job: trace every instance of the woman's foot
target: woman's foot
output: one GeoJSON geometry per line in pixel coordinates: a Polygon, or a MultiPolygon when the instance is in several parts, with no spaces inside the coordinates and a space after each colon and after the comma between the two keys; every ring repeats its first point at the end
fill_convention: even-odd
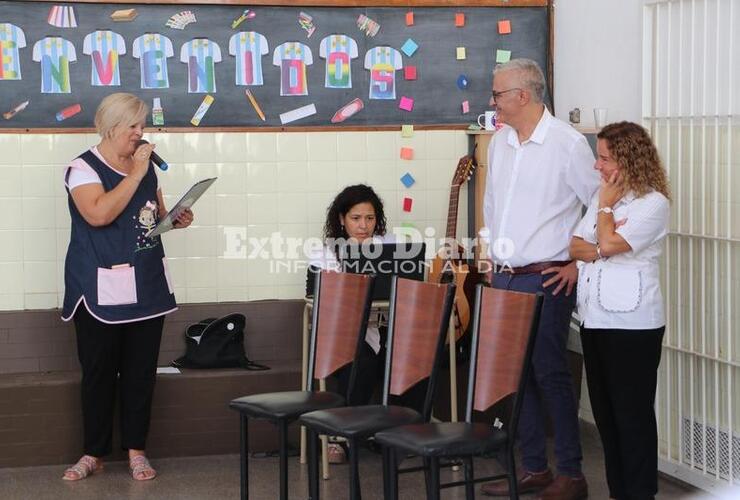
{"type": "Polygon", "coordinates": [[[88,455],[83,455],[76,464],[65,470],[63,477],[64,480],[71,481],[78,481],[103,470],[103,464],[101,459],[88,455]]]}
{"type": "Polygon", "coordinates": [[[339,464],[346,463],[347,459],[346,453],[344,447],[340,444],[336,442],[331,442],[327,444],[327,451],[328,459],[329,463],[334,464],[339,464]]]}
{"type": "Polygon", "coordinates": [[[157,474],[155,469],[153,469],[147,458],[144,454],[130,454],[129,459],[129,466],[133,479],[137,481],[147,481],[155,478],[157,474]]]}

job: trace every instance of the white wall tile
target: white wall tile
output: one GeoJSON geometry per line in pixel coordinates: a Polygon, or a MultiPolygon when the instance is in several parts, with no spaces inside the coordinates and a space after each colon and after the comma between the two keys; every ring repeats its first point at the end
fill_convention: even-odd
{"type": "Polygon", "coordinates": [[[7,262],[22,261],[24,253],[24,231],[18,230],[0,230],[0,262],[7,262]]]}
{"type": "Polygon", "coordinates": [[[147,133],[145,137],[149,142],[156,145],[156,153],[170,165],[183,163],[187,160],[185,155],[184,136],[190,134],[172,133],[161,133],[156,132],[152,133],[147,133]]]}
{"type": "Polygon", "coordinates": [[[22,199],[23,221],[23,227],[26,229],[52,229],[56,227],[55,205],[55,199],[51,197],[37,198],[28,197],[22,199]]]}
{"type": "Polygon", "coordinates": [[[25,230],[23,233],[23,259],[27,261],[53,261],[57,260],[56,234],[56,230],[25,230]]]}
{"type": "Polygon", "coordinates": [[[43,165],[25,165],[22,169],[22,175],[23,179],[22,192],[24,197],[48,197],[55,196],[55,183],[64,186],[60,176],[53,174],[60,170],[60,168],[43,165]]]}
{"type": "Polygon", "coordinates": [[[367,145],[367,159],[372,161],[393,160],[399,157],[400,150],[398,146],[396,136],[401,134],[397,132],[375,132],[365,134],[367,145]]]}
{"type": "Polygon", "coordinates": [[[164,246],[166,254],[170,259],[174,258],[187,257],[187,252],[186,235],[189,230],[173,230],[167,232],[162,235],[162,242],[164,246]]]}
{"type": "Polygon", "coordinates": [[[250,162],[274,162],[277,158],[277,134],[269,133],[252,133],[247,135],[247,146],[246,159],[250,162]]]}
{"type": "Polygon", "coordinates": [[[249,300],[249,296],[247,287],[233,288],[227,288],[219,287],[217,290],[217,302],[241,302],[249,300]]]}
{"type": "Polygon", "coordinates": [[[415,131],[414,135],[409,138],[403,138],[400,133],[393,133],[393,139],[395,140],[396,158],[400,158],[400,147],[410,147],[414,150],[413,155],[414,160],[422,160],[429,157],[427,150],[427,131],[415,131]]]}
{"type": "Polygon", "coordinates": [[[216,302],[218,299],[218,290],[215,288],[190,288],[190,286],[187,290],[187,302],[192,303],[205,303],[216,302]]]}
{"type": "Polygon", "coordinates": [[[25,294],[34,293],[57,293],[56,270],[56,262],[35,262],[25,261],[22,269],[23,277],[23,290],[25,294]]]}
{"type": "Polygon", "coordinates": [[[24,289],[24,277],[23,262],[2,262],[0,265],[0,274],[3,278],[0,282],[0,294],[8,294],[23,293],[24,289]]]}
{"type": "Polygon", "coordinates": [[[218,288],[236,288],[243,287],[246,294],[247,278],[247,259],[227,259],[218,257],[217,261],[218,277],[218,288]]]}
{"type": "Polygon", "coordinates": [[[228,226],[246,226],[247,222],[247,198],[243,193],[231,195],[216,195],[217,222],[219,226],[227,225],[228,226]]]}
{"type": "Polygon", "coordinates": [[[0,311],[16,310],[20,310],[24,309],[24,298],[23,294],[19,293],[15,293],[13,294],[0,294],[0,311]]]}
{"type": "Polygon", "coordinates": [[[312,161],[332,161],[337,159],[338,149],[338,133],[334,132],[318,132],[314,133],[306,134],[308,143],[308,159],[312,161]]]}
{"type": "Polygon", "coordinates": [[[186,284],[188,288],[206,288],[210,287],[215,289],[217,286],[217,259],[214,257],[199,257],[197,258],[190,258],[186,259],[185,267],[186,275],[186,284]]]}
{"type": "Polygon", "coordinates": [[[247,220],[249,225],[260,224],[275,224],[278,220],[278,194],[266,193],[264,194],[247,194],[247,220]]]}
{"type": "Polygon", "coordinates": [[[22,160],[20,134],[0,134],[0,151],[2,151],[2,155],[0,155],[0,165],[9,165],[18,166],[22,164],[22,160]]]}
{"type": "Polygon", "coordinates": [[[336,183],[338,192],[350,185],[362,183],[366,183],[368,178],[368,161],[339,161],[337,168],[337,179],[336,183]]]}
{"type": "Polygon", "coordinates": [[[2,165],[0,168],[0,197],[18,197],[22,196],[23,176],[23,168],[21,167],[19,161],[18,166],[12,165],[2,165]]]}
{"type": "Polygon", "coordinates": [[[182,135],[183,141],[182,145],[183,149],[184,161],[188,163],[211,163],[219,157],[216,147],[216,134],[210,133],[188,133],[182,135]]]}
{"type": "Polygon", "coordinates": [[[306,161],[308,157],[307,138],[305,133],[282,132],[277,134],[277,161],[283,162],[286,161],[306,161]]]}
{"type": "Polygon", "coordinates": [[[452,134],[448,131],[426,131],[426,150],[427,158],[431,158],[439,160],[457,160],[456,149],[456,135],[452,134]]]}
{"type": "Polygon", "coordinates": [[[246,163],[219,163],[215,165],[218,179],[210,189],[215,189],[215,194],[242,194],[245,192],[247,180],[247,167],[246,163]]]}
{"type": "MultiPolygon", "coordinates": [[[[248,296],[248,300],[252,301],[274,299],[278,296],[277,290],[277,286],[271,285],[265,286],[251,286],[247,288],[248,296]]],[[[3,295],[0,295],[0,305],[2,305],[2,299],[3,295]]]]}
{"type": "Polygon", "coordinates": [[[368,148],[367,133],[361,132],[339,132],[337,135],[337,159],[340,169],[344,162],[351,161],[363,161],[368,159],[368,148]]]}
{"type": "Polygon", "coordinates": [[[187,257],[216,257],[218,245],[217,234],[217,228],[214,226],[192,226],[182,231],[186,233],[185,234],[187,257]]]}
{"type": "Polygon", "coordinates": [[[24,295],[24,308],[28,310],[53,309],[57,307],[57,293],[33,293],[24,295]]]}
{"type": "Polygon", "coordinates": [[[337,162],[333,161],[309,161],[307,165],[307,181],[304,188],[313,191],[333,191],[337,189],[337,162]]]}
{"type": "Polygon", "coordinates": [[[396,163],[393,161],[372,161],[367,163],[367,171],[366,178],[369,185],[376,191],[391,190],[395,190],[402,186],[399,179],[400,177],[396,163]]]}
{"type": "Polygon", "coordinates": [[[246,193],[273,193],[277,192],[277,164],[273,162],[250,162],[247,166],[247,180],[246,193]]]}
{"type": "Polygon", "coordinates": [[[214,133],[214,140],[215,148],[211,153],[212,157],[215,155],[220,162],[225,162],[246,163],[247,137],[246,133],[214,133]]]}
{"type": "Polygon", "coordinates": [[[307,201],[306,194],[302,193],[280,193],[278,196],[278,219],[279,223],[300,223],[304,224],[308,222],[307,209],[307,201]]]}
{"type": "Polygon", "coordinates": [[[308,163],[304,161],[299,162],[279,162],[277,166],[278,191],[285,193],[305,193],[308,183],[308,163]]]}

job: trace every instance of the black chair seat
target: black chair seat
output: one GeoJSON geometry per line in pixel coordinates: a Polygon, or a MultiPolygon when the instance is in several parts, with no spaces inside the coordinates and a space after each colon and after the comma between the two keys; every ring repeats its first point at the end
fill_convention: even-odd
{"type": "Polygon", "coordinates": [[[261,418],[273,420],[294,420],[304,413],[319,410],[338,407],[344,405],[344,398],[337,394],[326,391],[315,392],[307,391],[285,391],[251,395],[232,400],[229,407],[254,418],[261,418]]]}
{"type": "Polygon", "coordinates": [[[371,406],[333,408],[328,410],[312,411],[301,416],[300,421],[320,434],[328,434],[360,439],[371,436],[380,430],[422,421],[422,415],[413,409],[397,406],[370,405],[371,406]]]}
{"type": "Polygon", "coordinates": [[[460,457],[484,454],[498,448],[506,443],[507,435],[506,431],[494,429],[490,424],[457,422],[406,425],[379,432],[375,435],[375,441],[384,446],[390,446],[417,456],[432,457],[460,457]]]}

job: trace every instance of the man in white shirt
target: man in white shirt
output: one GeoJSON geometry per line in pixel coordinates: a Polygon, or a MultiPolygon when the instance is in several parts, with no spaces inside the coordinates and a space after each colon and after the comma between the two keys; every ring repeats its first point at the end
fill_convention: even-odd
{"type": "MultiPolygon", "coordinates": [[[[565,123],[553,117],[544,105],[545,78],[536,62],[526,59],[515,59],[494,69],[492,103],[496,107],[497,119],[506,125],[493,137],[488,150],[488,171],[484,203],[485,238],[489,239],[489,254],[494,266],[492,284],[495,288],[544,293],[545,299],[534,349],[532,366],[520,414],[518,433],[522,455],[522,467],[518,477],[520,493],[540,491],[541,499],[578,499],[587,497],[587,485],[581,470],[581,452],[577,412],[578,408],[568,367],[566,346],[570,320],[575,303],[578,272],[575,263],[569,260],[569,240],[582,212],[599,186],[599,175],[594,169],[594,156],[584,136],[565,123]],[[544,422],[545,408],[553,423],[558,474],[555,480],[547,462],[544,422]]],[[[483,485],[483,494],[508,496],[508,483],[500,481],[483,485]]]]}

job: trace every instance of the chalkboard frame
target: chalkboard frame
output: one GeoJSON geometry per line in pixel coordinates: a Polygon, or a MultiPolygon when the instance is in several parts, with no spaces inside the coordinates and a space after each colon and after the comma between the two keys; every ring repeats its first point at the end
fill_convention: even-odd
{"type": "MultiPolygon", "coordinates": [[[[554,41],[554,9],[553,0],[133,0],[103,0],[108,4],[158,4],[274,6],[339,7],[391,7],[402,8],[425,7],[546,7],[549,36],[546,52],[546,73],[549,94],[551,98],[551,111],[554,112],[553,53],[554,41]]],[[[218,132],[299,132],[324,131],[376,131],[399,130],[399,125],[349,125],[275,126],[216,126],[184,127],[147,127],[148,132],[175,132],[179,133],[218,132]]],[[[24,128],[9,128],[0,128],[0,133],[20,133],[41,134],[94,133],[95,129],[91,127],[65,128],[42,127],[24,128]]],[[[466,129],[468,125],[444,123],[442,124],[414,124],[417,130],[455,130],[466,129]]],[[[75,0],[75,3],[101,3],[100,0],[75,0]]],[[[35,2],[60,3],[59,0],[31,0],[35,2]]]]}

